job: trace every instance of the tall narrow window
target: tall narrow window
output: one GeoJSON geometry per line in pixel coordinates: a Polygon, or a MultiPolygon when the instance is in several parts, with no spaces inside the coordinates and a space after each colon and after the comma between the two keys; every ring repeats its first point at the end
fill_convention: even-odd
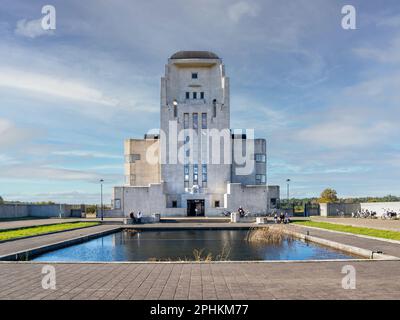
{"type": "Polygon", "coordinates": [[[178,111],[177,110],[177,105],[174,105],[173,108],[174,117],[176,118],[177,116],[178,111]]]}
{"type": "Polygon", "coordinates": [[[197,99],[197,92],[193,92],[193,99],[197,99]]]}
{"type": "Polygon", "coordinates": [[[207,113],[202,113],[202,129],[207,129],[207,113]]]}
{"type": "Polygon", "coordinates": [[[184,113],[184,129],[188,129],[189,127],[189,113],[184,113]]]}
{"type": "Polygon", "coordinates": [[[200,92],[200,99],[204,99],[204,92],[200,92]]]}
{"type": "Polygon", "coordinates": [[[184,165],[184,187],[187,188],[189,187],[189,165],[184,165]]]}
{"type": "Polygon", "coordinates": [[[186,92],[186,96],[185,94],[186,99],[190,99],[190,92],[186,92]]]}
{"type": "Polygon", "coordinates": [[[199,165],[195,164],[193,166],[193,184],[196,185],[198,184],[198,166],[199,165]]]}
{"type": "Polygon", "coordinates": [[[202,166],[202,186],[203,188],[207,187],[207,166],[208,165],[204,164],[202,166]]]}
{"type": "Polygon", "coordinates": [[[189,165],[184,165],[184,181],[189,181],[189,165]]]}
{"type": "Polygon", "coordinates": [[[208,165],[204,164],[202,166],[202,181],[207,181],[207,166],[208,165]]]}
{"type": "Polygon", "coordinates": [[[213,101],[213,117],[216,117],[217,105],[216,107],[217,102],[215,98],[213,101]]]}
{"type": "Polygon", "coordinates": [[[198,113],[193,113],[193,118],[192,116],[193,124],[193,129],[197,130],[198,128],[198,113]]]}

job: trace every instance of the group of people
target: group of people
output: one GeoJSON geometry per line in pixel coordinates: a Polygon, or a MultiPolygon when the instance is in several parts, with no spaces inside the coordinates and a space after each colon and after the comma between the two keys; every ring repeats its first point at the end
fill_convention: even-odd
{"type": "Polygon", "coordinates": [[[290,223],[290,219],[287,212],[285,213],[281,212],[279,215],[279,217],[277,213],[274,214],[274,221],[277,225],[277,223],[282,223],[286,224],[290,223]]]}
{"type": "Polygon", "coordinates": [[[137,215],[133,210],[130,214],[130,217],[132,221],[132,224],[141,223],[142,215],[141,211],[138,211],[137,215]]]}
{"type": "Polygon", "coordinates": [[[247,215],[242,207],[241,206],[238,208],[238,212],[240,216],[240,217],[244,217],[247,216],[247,215]]]}

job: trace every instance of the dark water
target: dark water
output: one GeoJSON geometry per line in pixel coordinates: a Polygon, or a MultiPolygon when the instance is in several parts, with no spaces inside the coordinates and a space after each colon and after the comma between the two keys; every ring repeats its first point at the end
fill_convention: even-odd
{"type": "Polygon", "coordinates": [[[321,259],[343,259],[354,258],[354,256],[332,249],[296,240],[289,242],[285,241],[278,245],[270,245],[249,243],[245,241],[247,231],[243,230],[182,230],[180,231],[146,231],[134,234],[127,231],[123,231],[41,255],[32,260],[37,261],[146,261],[151,259],[160,260],[194,260],[193,255],[194,248],[200,250],[204,248],[203,255],[212,253],[214,257],[221,253],[225,247],[225,252],[230,251],[227,260],[296,260],[321,259]]]}

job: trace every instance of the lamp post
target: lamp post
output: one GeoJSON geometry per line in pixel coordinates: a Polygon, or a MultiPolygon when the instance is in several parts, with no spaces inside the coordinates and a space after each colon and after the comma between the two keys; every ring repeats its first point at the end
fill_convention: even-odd
{"type": "Polygon", "coordinates": [[[104,180],[102,179],[100,179],[101,189],[101,221],[103,221],[103,184],[104,180]]]}
{"type": "Polygon", "coordinates": [[[287,184],[287,199],[289,205],[289,184],[291,180],[289,179],[286,180],[287,184]]]}

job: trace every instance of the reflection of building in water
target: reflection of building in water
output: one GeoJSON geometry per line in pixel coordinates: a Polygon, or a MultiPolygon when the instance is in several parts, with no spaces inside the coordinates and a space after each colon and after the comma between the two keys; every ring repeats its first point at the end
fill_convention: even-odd
{"type": "Polygon", "coordinates": [[[129,139],[125,141],[125,185],[114,187],[113,202],[115,211],[127,216],[132,211],[140,211],[145,215],[156,213],[174,216],[207,216],[220,215],[224,210],[234,211],[240,206],[253,213],[264,213],[270,208],[274,208],[279,198],[279,186],[266,186],[266,140],[252,137],[253,132],[230,130],[230,109],[229,78],[225,76],[225,68],[220,58],[213,53],[202,51],[180,51],[170,57],[161,81],[160,132],[155,134],[146,134],[144,139],[129,139]]]}

